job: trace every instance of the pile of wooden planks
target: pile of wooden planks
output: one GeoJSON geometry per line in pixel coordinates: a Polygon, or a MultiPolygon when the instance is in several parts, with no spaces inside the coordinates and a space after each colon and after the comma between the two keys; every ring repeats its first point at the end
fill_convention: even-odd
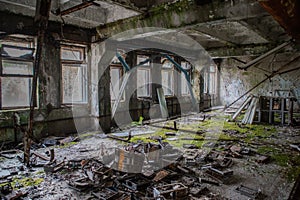
{"type": "Polygon", "coordinates": [[[243,124],[252,124],[255,116],[256,110],[258,106],[259,98],[253,95],[250,95],[243,103],[239,108],[234,114],[232,117],[232,120],[235,120],[248,105],[248,107],[246,111],[245,115],[242,121],[243,124]]]}

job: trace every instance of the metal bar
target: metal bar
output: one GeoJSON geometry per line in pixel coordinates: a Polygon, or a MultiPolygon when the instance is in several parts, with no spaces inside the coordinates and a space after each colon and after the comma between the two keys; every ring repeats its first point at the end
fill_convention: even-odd
{"type": "Polygon", "coordinates": [[[130,69],[129,65],[128,65],[121,55],[117,52],[116,55],[119,61],[120,61],[126,72],[128,72],[130,69]]]}
{"type": "Polygon", "coordinates": [[[67,9],[60,12],[56,12],[58,13],[55,15],[59,15],[63,16],[79,10],[86,8],[92,5],[94,5],[94,1],[93,3],[94,0],[89,0],[87,1],[86,1],[82,3],[67,9]]]}
{"type": "Polygon", "coordinates": [[[239,67],[239,69],[247,70],[248,68],[257,63],[260,61],[273,53],[274,53],[287,46],[291,43],[291,41],[287,41],[289,42],[286,42],[278,46],[262,55],[251,61],[244,66],[243,67],[239,67]]]}

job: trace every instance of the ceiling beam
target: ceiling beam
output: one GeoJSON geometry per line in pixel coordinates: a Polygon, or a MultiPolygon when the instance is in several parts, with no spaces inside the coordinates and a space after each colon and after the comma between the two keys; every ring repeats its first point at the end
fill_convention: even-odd
{"type": "Polygon", "coordinates": [[[266,15],[268,13],[254,0],[238,0],[232,5],[230,1],[221,1],[214,0],[210,3],[202,5],[198,5],[193,1],[186,0],[182,1],[179,1],[172,4],[167,4],[155,7],[147,13],[103,25],[96,28],[100,38],[104,39],[121,32],[132,29],[148,27],[173,28],[178,28],[186,26],[209,22],[222,19],[233,20],[239,20],[266,15]],[[245,9],[248,12],[244,12],[245,9]]]}
{"type": "Polygon", "coordinates": [[[121,3],[116,0],[98,0],[100,1],[111,4],[111,5],[115,5],[120,6],[127,9],[140,13],[144,13],[142,11],[137,8],[130,5],[124,4],[121,3]]]}
{"type": "Polygon", "coordinates": [[[56,13],[54,14],[58,15],[63,16],[77,11],[88,7],[94,5],[101,6],[99,5],[94,2],[96,0],[88,0],[86,1],[85,1],[79,4],[69,8],[62,11],[59,10],[61,9],[56,10],[56,13]]]}
{"type": "MultiPolygon", "coordinates": [[[[21,34],[33,36],[37,36],[38,26],[34,22],[33,18],[28,16],[24,16],[12,13],[0,12],[0,32],[1,30],[0,37],[2,38],[6,37],[11,34],[21,34]]],[[[64,25],[62,30],[61,23],[57,22],[49,21],[48,30],[49,35],[52,33],[57,33],[61,37],[60,39],[64,40],[64,39],[72,41],[76,41],[80,43],[90,43],[92,38],[96,33],[94,29],[89,29],[81,28],[71,25],[64,25]]]]}
{"type": "Polygon", "coordinates": [[[206,49],[209,54],[213,59],[218,58],[228,58],[232,57],[249,56],[257,56],[263,54],[267,52],[271,49],[275,47],[274,46],[269,44],[259,44],[255,45],[253,44],[251,45],[243,45],[222,47],[206,49]]]}

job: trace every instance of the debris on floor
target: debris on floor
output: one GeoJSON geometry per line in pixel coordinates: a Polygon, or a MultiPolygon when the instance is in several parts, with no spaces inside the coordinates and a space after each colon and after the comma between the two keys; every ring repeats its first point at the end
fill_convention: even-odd
{"type": "Polygon", "coordinates": [[[30,161],[31,167],[25,167],[22,162],[22,150],[1,151],[0,171],[0,191],[1,199],[117,199],[154,199],[179,199],[273,199],[272,194],[276,188],[268,189],[270,184],[275,184],[279,187],[284,188],[285,192],[279,190],[276,195],[283,199],[293,187],[289,184],[283,173],[293,162],[299,164],[297,159],[291,160],[286,156],[288,151],[293,155],[298,153],[298,145],[280,144],[283,148],[281,149],[265,145],[264,137],[270,136],[273,131],[272,128],[265,129],[258,126],[244,127],[234,126],[223,122],[219,137],[217,141],[212,140],[210,132],[216,130],[211,128],[210,123],[216,128],[216,122],[212,122],[207,116],[205,121],[195,120],[196,126],[188,120],[180,119],[177,125],[179,130],[175,132],[168,130],[155,129],[144,127],[146,134],[130,134],[136,131],[129,130],[127,134],[121,136],[103,137],[96,134],[76,142],[81,137],[74,137],[45,139],[31,151],[30,161]],[[184,122],[197,129],[194,134],[190,132],[186,133],[179,129],[189,128],[184,122]],[[265,135],[258,133],[257,129],[265,131],[265,135]],[[208,126],[205,131],[198,131],[204,126],[208,126]],[[205,141],[205,133],[210,136],[205,141]],[[167,140],[176,136],[177,140],[167,140]]]}

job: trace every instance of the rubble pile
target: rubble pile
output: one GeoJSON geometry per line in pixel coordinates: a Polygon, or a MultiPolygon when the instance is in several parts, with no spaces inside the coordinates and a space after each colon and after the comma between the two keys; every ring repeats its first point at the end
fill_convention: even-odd
{"type": "MultiPolygon", "coordinates": [[[[15,169],[11,168],[1,172],[0,190],[2,199],[33,198],[41,198],[41,194],[35,193],[37,186],[29,187],[18,187],[13,181],[16,176],[20,176],[20,170],[24,176],[28,171],[43,170],[44,174],[39,175],[46,180],[54,178],[65,181],[70,190],[78,193],[88,199],[118,200],[133,199],[171,199],[175,200],[188,199],[226,199],[219,193],[210,189],[222,185],[230,184],[234,176],[234,171],[230,169],[234,164],[233,159],[256,155],[256,153],[247,148],[229,143],[224,144],[220,142],[219,146],[222,146],[223,150],[219,150],[206,148],[199,149],[194,145],[184,145],[185,148],[179,149],[173,147],[158,137],[156,143],[146,142],[129,143],[119,148],[115,148],[109,151],[104,151],[100,148],[100,156],[94,156],[90,158],[66,159],[60,160],[55,158],[54,148],[42,154],[36,151],[32,151],[30,162],[32,168],[27,168],[20,163],[15,169]]],[[[261,191],[241,185],[236,188],[236,192],[254,199],[263,198],[261,191]]],[[[55,141],[48,142],[47,140],[47,146],[57,144],[55,141]]],[[[6,159],[12,159],[12,154],[7,154],[6,159]]],[[[18,151],[12,151],[11,153],[21,153],[18,151]]],[[[262,163],[265,159],[257,159],[262,163]]],[[[21,156],[16,156],[21,161],[21,156]]]]}

